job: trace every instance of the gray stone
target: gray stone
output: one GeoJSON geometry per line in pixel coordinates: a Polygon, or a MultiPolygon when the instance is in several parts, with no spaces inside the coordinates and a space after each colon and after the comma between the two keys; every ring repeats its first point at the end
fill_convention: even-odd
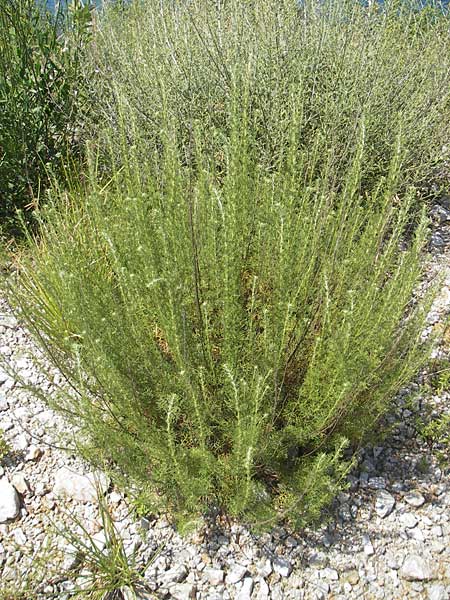
{"type": "Polygon", "coordinates": [[[434,537],[438,537],[438,538],[443,536],[443,531],[441,526],[440,525],[436,525],[436,526],[431,527],[431,535],[434,537]]]}
{"type": "Polygon", "coordinates": [[[362,539],[363,545],[363,549],[366,556],[371,556],[375,554],[375,551],[372,543],[369,536],[367,534],[363,534],[362,539]]]}
{"type": "Polygon", "coordinates": [[[3,327],[11,329],[15,329],[16,328],[18,324],[16,319],[14,316],[6,314],[0,314],[0,326],[3,327]]]}
{"type": "Polygon", "coordinates": [[[277,573],[282,577],[288,577],[291,573],[293,569],[292,564],[286,559],[282,557],[276,557],[273,561],[273,570],[277,573]]]}
{"type": "Polygon", "coordinates": [[[327,580],[335,581],[339,580],[339,575],[337,571],[335,569],[331,568],[326,568],[321,571],[321,574],[322,578],[329,579],[327,580]]]}
{"type": "Polygon", "coordinates": [[[243,582],[242,586],[239,592],[236,597],[236,600],[251,600],[251,597],[254,585],[253,579],[250,577],[246,577],[243,582]]]}
{"type": "Polygon", "coordinates": [[[436,248],[440,248],[445,247],[446,243],[444,237],[438,232],[433,232],[431,236],[431,245],[435,247],[436,248]]]}
{"type": "Polygon", "coordinates": [[[368,481],[368,487],[371,489],[376,489],[378,490],[385,489],[386,485],[386,481],[384,477],[371,477],[368,481]]]}
{"type": "Polygon", "coordinates": [[[395,506],[395,500],[393,496],[388,492],[384,489],[382,489],[377,491],[375,503],[375,512],[380,518],[384,518],[388,516],[393,510],[395,506]]]}
{"type": "Polygon", "coordinates": [[[81,502],[95,502],[97,499],[97,484],[101,493],[106,492],[108,485],[108,481],[105,475],[101,474],[88,473],[87,475],[82,475],[73,471],[66,467],[61,467],[55,475],[53,493],[58,496],[65,496],[81,502]]]}
{"type": "Polygon", "coordinates": [[[12,484],[19,494],[25,494],[30,491],[30,487],[27,481],[22,473],[14,473],[11,478],[11,484],[12,484]]]}
{"type": "Polygon", "coordinates": [[[388,574],[391,580],[391,584],[395,587],[397,587],[400,585],[400,581],[397,570],[396,572],[395,570],[391,571],[388,574]]]}
{"type": "Polygon", "coordinates": [[[260,577],[265,578],[269,576],[273,571],[272,564],[270,560],[266,559],[261,561],[256,565],[257,569],[257,572],[260,577]]]}
{"type": "Polygon", "coordinates": [[[417,491],[411,491],[404,495],[404,500],[410,505],[417,508],[421,506],[425,503],[425,498],[417,491]]]}
{"type": "MultiPolygon", "coordinates": [[[[119,504],[122,500],[123,498],[121,494],[115,491],[113,491],[108,495],[108,499],[110,503],[115,504],[119,504]]],[[[148,523],[148,520],[144,518],[141,518],[140,523],[140,527],[145,530],[145,525],[143,525],[143,521],[147,521],[148,523]]],[[[146,530],[150,529],[149,528],[148,526],[146,530]]]]}
{"type": "Polygon", "coordinates": [[[427,581],[433,579],[435,576],[433,571],[427,560],[418,555],[413,554],[406,556],[406,557],[399,572],[401,578],[410,581],[427,581]]]}
{"type": "Polygon", "coordinates": [[[28,357],[26,356],[21,356],[18,358],[16,358],[16,361],[15,366],[17,370],[22,371],[27,371],[31,365],[31,363],[28,357]]]}
{"type": "Polygon", "coordinates": [[[103,550],[106,546],[107,539],[106,534],[106,533],[103,529],[92,535],[91,540],[98,550],[103,551],[103,550]]]}
{"type": "Polygon", "coordinates": [[[24,546],[27,540],[27,539],[24,532],[22,528],[17,528],[13,530],[13,535],[15,543],[19,546],[24,546]]]}
{"type": "Polygon", "coordinates": [[[287,548],[294,548],[298,546],[298,540],[296,539],[292,536],[288,536],[285,541],[285,544],[287,548]]]}
{"type": "Polygon", "coordinates": [[[258,582],[258,587],[256,591],[255,600],[267,600],[269,597],[270,591],[269,587],[263,578],[261,578],[258,582]]]}
{"type": "Polygon", "coordinates": [[[333,545],[334,541],[334,539],[332,535],[326,531],[322,536],[321,541],[325,548],[329,548],[333,545]]]}
{"type": "Polygon", "coordinates": [[[421,527],[413,527],[415,528],[408,529],[407,532],[408,537],[420,542],[423,542],[425,538],[423,532],[420,528],[421,527]]]}
{"type": "Polygon", "coordinates": [[[434,221],[441,225],[445,224],[446,222],[450,221],[450,212],[445,207],[438,204],[434,204],[430,212],[432,217],[434,221]]]}
{"type": "Polygon", "coordinates": [[[14,410],[13,415],[14,419],[19,422],[22,423],[27,422],[31,418],[31,414],[28,408],[21,406],[19,406],[14,410]]]}
{"type": "Polygon", "coordinates": [[[440,584],[434,584],[429,587],[427,591],[428,597],[429,600],[448,600],[449,596],[444,586],[440,584]]]}
{"type": "MultiPolygon", "coordinates": [[[[242,565],[236,564],[231,567],[226,576],[225,581],[227,584],[234,585],[243,579],[247,572],[247,567],[242,565]]],[[[270,567],[269,575],[272,570],[270,567]]]]}
{"type": "Polygon", "coordinates": [[[141,588],[132,588],[128,587],[122,587],[120,591],[122,592],[124,600],[154,600],[155,596],[148,591],[141,588]]]}
{"type": "Polygon", "coordinates": [[[433,541],[431,547],[431,551],[435,554],[442,554],[448,547],[444,544],[441,542],[437,541],[433,541]]]}
{"type": "Polygon", "coordinates": [[[34,445],[30,445],[25,455],[25,461],[29,462],[38,459],[42,454],[42,449],[34,445]]]}
{"type": "Polygon", "coordinates": [[[283,589],[280,584],[271,585],[270,593],[271,595],[271,600],[285,600],[285,594],[283,589]]]}
{"type": "Polygon", "coordinates": [[[321,582],[316,584],[315,589],[315,593],[317,600],[324,600],[328,595],[330,591],[330,587],[328,583],[324,582],[321,582]]]}
{"type": "Polygon", "coordinates": [[[48,493],[49,489],[45,483],[41,481],[37,481],[34,487],[34,491],[35,495],[39,496],[43,496],[48,493]]]}
{"type": "Polygon", "coordinates": [[[312,553],[308,560],[308,562],[309,566],[318,568],[325,567],[328,561],[327,562],[327,557],[324,553],[320,552],[312,553]]]}
{"type": "Polygon", "coordinates": [[[165,585],[166,586],[172,583],[180,583],[184,581],[188,575],[188,571],[185,565],[178,565],[173,567],[167,571],[163,572],[160,578],[161,585],[165,585]]]}
{"type": "Polygon", "coordinates": [[[208,580],[209,584],[214,586],[219,585],[223,583],[224,577],[224,570],[218,569],[208,567],[203,570],[203,576],[208,580]]]}
{"type": "Polygon", "coordinates": [[[56,419],[56,415],[50,410],[45,410],[43,411],[37,415],[37,419],[43,424],[49,426],[53,425],[56,419]]]}
{"type": "Polygon", "coordinates": [[[430,325],[434,325],[435,324],[439,321],[440,317],[439,313],[436,311],[430,311],[427,316],[426,318],[426,322],[430,325]]]}
{"type": "Polygon", "coordinates": [[[180,583],[170,587],[170,595],[173,600],[190,600],[195,599],[196,595],[196,588],[195,584],[187,583],[180,583]]]}
{"type": "Polygon", "coordinates": [[[29,439],[27,435],[22,433],[14,437],[12,441],[12,445],[15,450],[19,451],[23,451],[27,449],[29,444],[29,439]]]}
{"type": "Polygon", "coordinates": [[[7,381],[9,377],[7,373],[0,367],[0,385],[4,384],[7,381]]]}
{"type": "MultiPolygon", "coordinates": [[[[353,516],[349,505],[347,504],[342,504],[339,509],[339,515],[342,519],[344,521],[348,521],[352,520],[353,516]]],[[[330,547],[331,545],[331,541],[328,536],[324,535],[324,543],[325,547],[330,547]]]]}
{"type": "Polygon", "coordinates": [[[367,484],[369,477],[368,473],[364,472],[362,472],[359,477],[359,483],[360,487],[365,488],[367,487],[367,484]]]}
{"type": "Polygon", "coordinates": [[[68,571],[75,569],[79,565],[80,561],[80,556],[77,548],[69,543],[64,545],[63,552],[63,558],[61,566],[63,572],[68,571]]]}
{"type": "Polygon", "coordinates": [[[9,378],[2,384],[2,390],[5,394],[6,393],[14,388],[15,384],[15,382],[13,379],[9,378]]]}
{"type": "MultiPolygon", "coordinates": [[[[133,561],[133,557],[135,557],[139,549],[142,545],[142,540],[139,538],[137,538],[129,540],[127,539],[128,541],[124,543],[126,556],[133,561]]],[[[135,535],[132,532],[131,535],[135,535]]]]}
{"type": "Polygon", "coordinates": [[[413,528],[417,525],[418,521],[414,514],[410,513],[405,513],[401,515],[400,515],[399,519],[402,525],[407,528],[409,529],[413,528]]]}
{"type": "Polygon", "coordinates": [[[0,392],[0,412],[2,412],[8,410],[9,406],[9,404],[5,394],[1,391],[0,392]]]}
{"type": "Polygon", "coordinates": [[[377,460],[379,457],[384,451],[384,447],[378,446],[376,446],[372,448],[372,452],[375,460],[377,460]]]}
{"type": "Polygon", "coordinates": [[[141,529],[145,532],[149,531],[151,525],[151,521],[147,518],[146,517],[142,517],[140,520],[140,525],[141,529]]]}
{"type": "Polygon", "coordinates": [[[13,424],[11,420],[10,419],[6,419],[0,422],[0,430],[3,430],[1,431],[6,432],[12,429],[13,428],[13,424]]]}
{"type": "Polygon", "coordinates": [[[4,523],[11,519],[15,519],[19,515],[20,507],[20,500],[16,490],[5,477],[0,480],[0,523],[4,523]]]}

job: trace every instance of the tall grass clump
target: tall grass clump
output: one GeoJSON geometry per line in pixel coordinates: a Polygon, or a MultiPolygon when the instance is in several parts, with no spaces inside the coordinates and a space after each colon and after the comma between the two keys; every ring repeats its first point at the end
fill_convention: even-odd
{"type": "Polygon", "coordinates": [[[62,373],[64,382],[50,401],[75,424],[81,451],[99,465],[106,463],[127,488],[181,518],[215,507],[266,526],[285,516],[297,524],[316,519],[343,482],[348,465],[346,448],[357,446],[374,428],[395,393],[426,359],[420,336],[428,302],[414,299],[427,231],[415,183],[431,170],[446,126],[447,90],[442,86],[447,56],[431,67],[423,55],[445,45],[444,27],[436,11],[426,18],[414,12],[352,8],[346,2],[311,5],[224,2],[175,5],[148,0],[109,14],[105,26],[112,39],[95,38],[92,54],[110,51],[99,97],[105,111],[93,118],[94,137],[87,184],[66,192],[54,188],[52,204],[40,214],[39,237],[30,240],[30,255],[19,260],[11,299],[52,365],[62,373]],[[370,53],[404,44],[405,58],[394,52],[389,67],[370,53]],[[129,59],[120,50],[120,34],[129,59]]]}
{"type": "Polygon", "coordinates": [[[81,55],[89,34],[90,15],[88,7],[76,0],[68,10],[63,2],[55,15],[49,14],[44,3],[34,0],[0,0],[0,234],[17,230],[16,210],[24,210],[29,221],[33,210],[49,183],[51,176],[61,176],[75,158],[77,130],[77,120],[81,105],[81,55]]]}
{"type": "Polygon", "coordinates": [[[91,79],[99,97],[92,113],[92,127],[107,146],[111,142],[110,129],[123,131],[112,142],[116,161],[121,164],[124,147],[134,145],[145,162],[152,156],[158,164],[165,114],[169,113],[179,134],[182,151],[188,155],[194,122],[201,128],[211,163],[219,173],[224,169],[223,144],[230,138],[231,124],[228,108],[233,92],[233,71],[245,68],[249,95],[248,109],[256,128],[257,159],[268,170],[276,169],[285,152],[291,133],[289,103],[293,101],[303,116],[296,134],[299,148],[306,150],[314,146],[322,158],[333,152],[333,173],[336,178],[343,178],[350,165],[359,134],[358,123],[364,118],[366,155],[360,184],[367,190],[386,172],[390,163],[398,129],[402,126],[405,154],[402,165],[402,181],[416,185],[428,183],[450,134],[450,43],[448,10],[431,1],[426,8],[407,0],[393,0],[368,6],[352,0],[254,2],[197,0],[187,3],[162,3],[157,0],[137,0],[126,7],[113,5],[100,24],[90,55],[97,78],[91,79]]]}

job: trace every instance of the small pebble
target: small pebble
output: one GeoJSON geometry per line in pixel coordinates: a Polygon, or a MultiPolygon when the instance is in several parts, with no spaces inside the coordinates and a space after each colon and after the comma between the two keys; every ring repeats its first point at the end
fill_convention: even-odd
{"type": "Polygon", "coordinates": [[[419,492],[415,491],[412,491],[405,494],[404,499],[408,504],[412,506],[417,508],[422,506],[425,502],[425,498],[419,492]]]}

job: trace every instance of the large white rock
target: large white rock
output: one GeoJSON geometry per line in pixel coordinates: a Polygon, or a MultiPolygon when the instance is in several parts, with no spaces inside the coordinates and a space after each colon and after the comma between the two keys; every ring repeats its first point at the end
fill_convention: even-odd
{"type": "Polygon", "coordinates": [[[65,496],[81,502],[95,502],[97,499],[97,484],[101,493],[105,493],[108,487],[108,480],[106,476],[102,474],[89,473],[85,475],[81,475],[66,467],[61,467],[55,475],[53,491],[56,496],[65,496]]]}
{"type": "Polygon", "coordinates": [[[430,565],[425,559],[418,555],[411,554],[406,557],[400,570],[400,577],[408,581],[426,581],[434,578],[435,575],[430,565]]]}
{"type": "Polygon", "coordinates": [[[9,482],[5,476],[0,481],[0,523],[4,523],[11,519],[17,518],[20,510],[20,500],[15,488],[9,482]]]}

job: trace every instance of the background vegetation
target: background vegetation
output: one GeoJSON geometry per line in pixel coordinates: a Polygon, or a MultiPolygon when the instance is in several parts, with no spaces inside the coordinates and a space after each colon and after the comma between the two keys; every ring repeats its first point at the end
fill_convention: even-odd
{"type": "Polygon", "coordinates": [[[448,18],[436,6],[419,12],[399,1],[368,9],[353,2],[253,2],[197,0],[188,4],[144,0],[108,10],[98,21],[84,64],[93,104],[85,128],[90,137],[84,185],[54,186],[49,207],[39,214],[40,230],[27,255],[17,262],[19,277],[10,297],[47,356],[66,378],[52,402],[77,426],[81,451],[93,461],[108,463],[115,478],[151,505],[188,518],[214,506],[263,525],[288,516],[297,525],[319,518],[322,508],[345,481],[344,449],[361,442],[387,408],[392,397],[427,357],[420,336],[429,298],[419,301],[412,295],[419,280],[427,231],[421,191],[438,164],[450,127],[448,18]]]}
{"type": "Polygon", "coordinates": [[[229,110],[238,80],[245,81],[248,97],[247,108],[255,135],[255,149],[260,165],[270,173],[276,170],[290,143],[292,112],[297,112],[296,143],[299,151],[318,154],[317,168],[332,160],[330,177],[344,178],[354,156],[363,122],[366,154],[362,167],[361,191],[370,190],[388,170],[400,130],[403,141],[402,183],[427,183],[449,137],[449,50],[448,19],[438,5],[430,4],[422,11],[412,1],[396,0],[382,4],[372,3],[370,8],[352,0],[318,2],[307,0],[301,4],[288,0],[273,3],[228,1],[222,2],[159,3],[155,0],[137,0],[125,8],[112,6],[100,24],[90,57],[99,78],[94,79],[97,90],[95,134],[110,152],[112,146],[115,166],[123,164],[124,150],[132,146],[142,162],[154,162],[157,170],[168,116],[178,134],[184,163],[192,161],[192,131],[198,129],[212,168],[220,173],[226,169],[223,147],[229,139],[232,125],[229,110]],[[121,132],[113,137],[111,131],[121,132]]]}
{"type": "Polygon", "coordinates": [[[89,34],[90,13],[88,7],[77,1],[72,4],[70,10],[65,10],[63,2],[54,16],[46,11],[43,4],[34,0],[0,0],[0,235],[18,231],[17,210],[25,210],[24,215],[28,223],[32,219],[33,213],[50,182],[52,175],[60,179],[76,160],[78,120],[82,106],[81,69],[81,55],[89,34]]]}

